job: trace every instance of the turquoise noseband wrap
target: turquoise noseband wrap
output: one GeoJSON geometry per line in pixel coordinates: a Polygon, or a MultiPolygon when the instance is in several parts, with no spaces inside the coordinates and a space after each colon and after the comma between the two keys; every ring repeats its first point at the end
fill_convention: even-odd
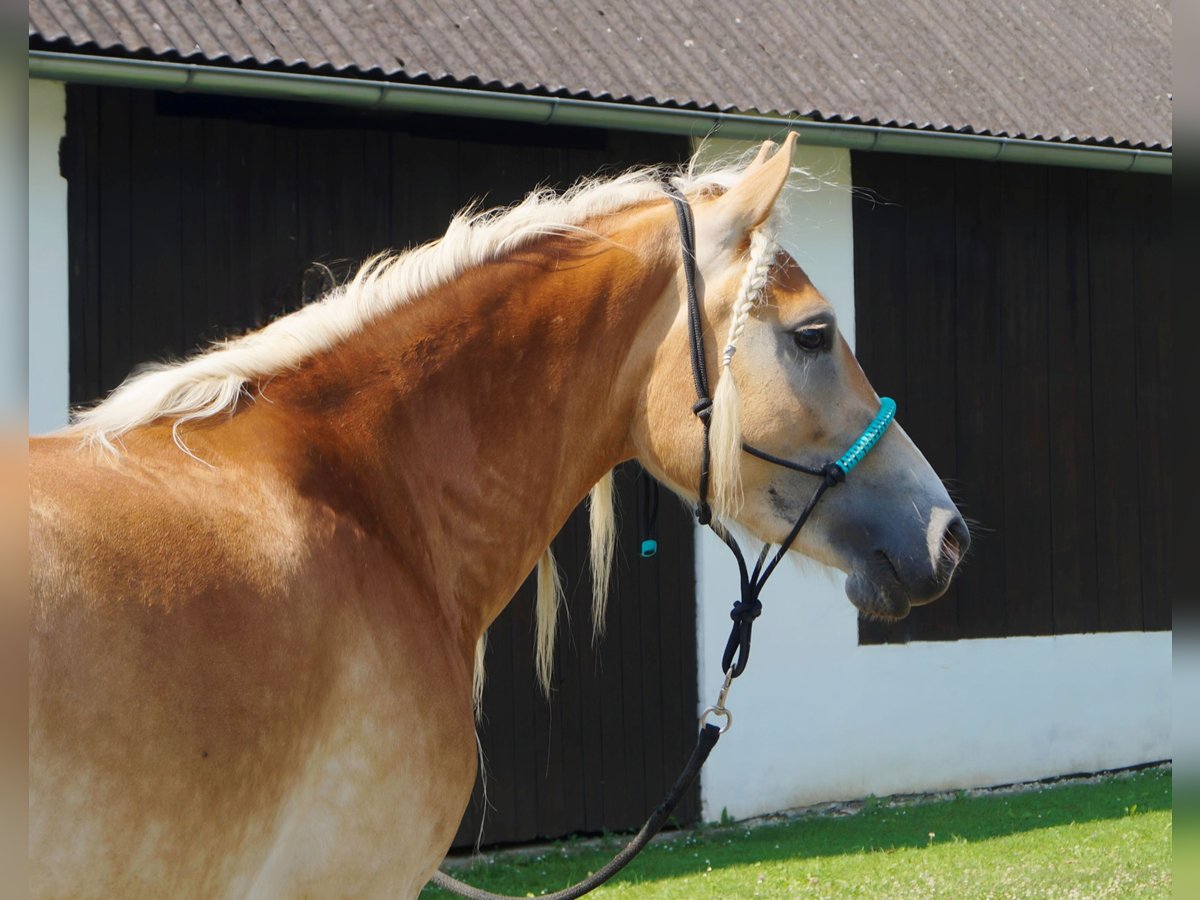
{"type": "Polygon", "coordinates": [[[846,474],[856,467],[884,434],[894,419],[897,407],[895,401],[887,396],[880,399],[880,408],[875,417],[862,434],[834,464],[846,474]]]}
{"type": "Polygon", "coordinates": [[[744,443],[743,450],[753,456],[781,467],[824,478],[827,487],[840,482],[861,462],[882,437],[895,418],[897,406],[893,399],[886,397],[880,399],[880,407],[876,415],[860,435],[838,459],[821,467],[814,467],[776,456],[744,443]]]}

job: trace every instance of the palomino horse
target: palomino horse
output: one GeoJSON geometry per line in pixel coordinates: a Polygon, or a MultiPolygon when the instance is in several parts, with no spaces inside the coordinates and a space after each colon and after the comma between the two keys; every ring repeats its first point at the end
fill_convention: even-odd
{"type": "MultiPolygon", "coordinates": [[[[481,636],[540,558],[539,655],[545,673],[556,598],[547,545],[591,488],[599,612],[611,546],[611,469],[632,457],[684,498],[696,499],[701,435],[693,404],[677,218],[656,171],[580,184],[562,197],[540,192],[506,212],[454,219],[442,240],[402,255],[377,259],[321,301],[191,359],[141,372],[59,435],[31,442],[32,643],[30,653],[30,884],[36,896],[414,896],[443,859],[468,800],[477,768],[471,690],[481,636]]],[[[742,439],[779,456],[820,460],[837,456],[874,416],[880,402],[839,334],[830,306],[775,241],[773,209],[788,177],[794,135],[772,156],[768,144],[752,163],[672,179],[693,203],[707,358],[717,386],[712,432],[713,501],[718,515],[768,542],[783,540],[815,480],[739,452],[742,439]]],[[[944,592],[967,542],[966,528],[938,478],[901,429],[893,427],[845,486],[831,492],[795,545],[803,553],[846,572],[849,599],[869,615],[896,617],[944,592]]]]}

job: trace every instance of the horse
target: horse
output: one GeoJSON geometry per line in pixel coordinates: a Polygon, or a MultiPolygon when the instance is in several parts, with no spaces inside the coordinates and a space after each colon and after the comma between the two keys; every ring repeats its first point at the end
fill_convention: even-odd
{"type": "MultiPolygon", "coordinates": [[[[613,549],[612,469],[632,458],[688,503],[697,500],[703,430],[694,414],[678,224],[664,180],[693,207],[705,359],[716,384],[710,439],[713,513],[723,523],[771,544],[784,540],[815,479],[741,452],[743,441],[785,458],[837,456],[875,414],[880,401],[842,337],[832,308],[778,241],[777,201],[789,178],[795,133],[779,145],[766,141],[755,158],[713,168],[643,169],[587,180],[560,194],[541,189],[507,210],[458,214],[438,242],[366,261],[354,277],[298,311],[185,359],[141,370],[58,434],[30,440],[30,888],[33,896],[416,896],[448,851],[477,774],[474,704],[482,684],[481,639],[529,573],[538,569],[537,670],[547,680],[558,595],[550,542],[577,504],[590,502],[595,626],[601,630],[613,549]]],[[[969,542],[968,530],[941,482],[905,432],[896,425],[845,484],[818,507],[793,550],[846,573],[847,598],[867,615],[896,618],[944,593],[969,542]]]]}

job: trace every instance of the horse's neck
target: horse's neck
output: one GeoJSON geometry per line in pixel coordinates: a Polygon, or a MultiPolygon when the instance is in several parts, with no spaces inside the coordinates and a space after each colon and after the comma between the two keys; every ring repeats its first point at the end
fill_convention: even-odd
{"type": "Polygon", "coordinates": [[[499,613],[572,510],[604,472],[632,454],[628,429],[655,344],[674,316],[672,303],[660,303],[674,270],[665,251],[649,259],[606,243],[580,254],[578,240],[551,239],[563,254],[534,250],[473,271],[384,318],[288,378],[267,386],[274,416],[297,415],[298,458],[305,460],[298,476],[328,495],[320,499],[364,518],[413,576],[471,640],[499,613]]]}

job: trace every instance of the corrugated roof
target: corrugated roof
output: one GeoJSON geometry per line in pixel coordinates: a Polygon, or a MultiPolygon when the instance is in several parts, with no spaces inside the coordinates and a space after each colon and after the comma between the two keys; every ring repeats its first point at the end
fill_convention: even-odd
{"type": "Polygon", "coordinates": [[[810,4],[781,0],[643,0],[618,4],[602,0],[505,0],[484,4],[453,0],[188,0],[30,0],[31,46],[243,66],[284,68],[619,101],[812,116],[819,119],[1057,140],[1110,142],[1150,148],[1171,146],[1171,13],[1166,3],[1149,0],[990,0],[978,4],[948,0],[832,0],[810,4]]]}

